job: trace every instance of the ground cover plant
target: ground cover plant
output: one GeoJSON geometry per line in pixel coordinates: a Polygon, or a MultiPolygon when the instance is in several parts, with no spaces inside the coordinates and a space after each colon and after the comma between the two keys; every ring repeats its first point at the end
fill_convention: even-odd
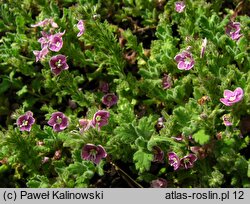
{"type": "Polygon", "coordinates": [[[122,0],[59,0],[55,1],[27,0],[18,2],[11,0],[2,0],[0,8],[0,187],[178,187],[250,187],[250,147],[249,143],[250,125],[250,33],[249,0],[208,1],[202,0],[122,0]]]}

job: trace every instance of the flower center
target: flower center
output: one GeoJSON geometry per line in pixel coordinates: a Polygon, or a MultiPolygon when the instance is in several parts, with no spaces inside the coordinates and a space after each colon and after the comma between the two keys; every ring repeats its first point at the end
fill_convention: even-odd
{"type": "Polygon", "coordinates": [[[62,65],[61,60],[60,59],[56,62],[56,65],[59,69],[62,65]]]}
{"type": "Polygon", "coordinates": [[[191,164],[190,159],[186,158],[184,161],[184,165],[187,170],[189,164],[190,166],[191,164]]]}
{"type": "Polygon", "coordinates": [[[186,58],[185,60],[185,64],[190,64],[191,60],[190,58],[186,58]]]}
{"type": "Polygon", "coordinates": [[[108,96],[107,99],[110,103],[112,100],[112,96],[108,96]]]}
{"type": "Polygon", "coordinates": [[[24,127],[28,125],[28,121],[27,120],[23,120],[21,125],[20,126],[20,127],[24,127]]]}
{"type": "Polygon", "coordinates": [[[177,164],[178,164],[178,162],[176,158],[172,158],[172,166],[173,166],[177,164]]]}
{"type": "Polygon", "coordinates": [[[56,47],[60,47],[60,43],[59,40],[56,44],[56,47]]]}
{"type": "Polygon", "coordinates": [[[89,153],[89,159],[93,161],[96,159],[97,151],[95,149],[91,149],[89,153]]]}
{"type": "Polygon", "coordinates": [[[56,122],[57,124],[61,124],[62,122],[62,118],[58,116],[56,118],[56,122]]]}
{"type": "Polygon", "coordinates": [[[231,102],[235,100],[236,99],[236,95],[232,96],[229,98],[229,102],[230,100],[231,102]]]}
{"type": "Polygon", "coordinates": [[[101,121],[102,117],[101,116],[97,116],[96,119],[97,122],[101,121]]]}

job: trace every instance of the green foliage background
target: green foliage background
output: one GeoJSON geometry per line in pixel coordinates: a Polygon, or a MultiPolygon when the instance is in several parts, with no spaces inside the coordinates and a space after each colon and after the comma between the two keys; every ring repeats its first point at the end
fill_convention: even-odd
{"type": "Polygon", "coordinates": [[[151,181],[160,177],[168,180],[168,187],[250,187],[249,133],[250,111],[250,49],[249,45],[250,35],[249,0],[239,1],[223,1],[187,0],[184,13],[176,13],[174,6],[175,0],[108,0],[61,0],[55,1],[25,0],[18,3],[14,0],[2,0],[0,6],[0,162],[0,187],[96,187],[95,178],[102,178],[110,172],[111,165],[121,164],[120,169],[123,179],[149,187],[151,181]],[[51,56],[57,54],[52,52],[42,61],[36,63],[32,50],[41,50],[37,41],[41,36],[41,28],[33,28],[30,26],[46,18],[52,18],[59,26],[58,31],[66,31],[63,37],[64,44],[59,53],[66,55],[70,69],[57,76],[52,75],[48,62],[51,56]],[[103,95],[98,88],[101,81],[109,82],[110,92],[116,93],[119,99],[117,104],[109,109],[110,115],[109,124],[99,132],[95,128],[80,134],[78,120],[82,118],[90,119],[97,110],[107,108],[100,102],[103,95]],[[206,158],[199,158],[192,169],[175,171],[169,166],[166,155],[173,150],[181,157],[190,153],[190,146],[200,146],[206,154],[206,158]],[[85,143],[102,144],[110,155],[97,166],[90,162],[81,159],[81,148],[85,143]],[[56,133],[46,123],[54,111],[61,111],[70,118],[70,125],[64,132],[56,133]],[[195,60],[195,67],[189,71],[180,71],[173,57],[189,46],[193,47],[191,51],[195,60]],[[233,90],[240,86],[244,91],[244,100],[228,108],[219,101],[225,89],[233,90]],[[15,124],[17,117],[29,110],[33,111],[36,122],[30,133],[19,131],[15,124]],[[225,34],[225,26],[233,17],[240,23],[243,36],[237,43],[225,34]],[[165,153],[164,164],[153,163],[153,146],[159,146],[165,153]],[[162,78],[165,73],[172,77],[172,88],[164,90],[162,86],[162,78]],[[86,32],[80,38],[76,36],[78,32],[76,25],[79,19],[84,20],[86,32]],[[231,114],[233,126],[225,127],[222,120],[224,114],[231,114]],[[208,42],[204,58],[200,58],[201,41],[206,37],[208,42]],[[165,117],[164,128],[158,131],[155,126],[159,117],[165,117]],[[171,137],[181,135],[185,138],[183,142],[177,142],[171,137]],[[50,157],[49,163],[42,164],[43,157],[50,157]],[[55,154],[59,150],[62,156],[56,159],[55,154]],[[210,98],[201,103],[203,96],[210,98]],[[187,139],[192,134],[193,141],[187,139]],[[36,145],[40,141],[44,145],[36,145]],[[126,165],[125,171],[121,169],[126,165]]]}

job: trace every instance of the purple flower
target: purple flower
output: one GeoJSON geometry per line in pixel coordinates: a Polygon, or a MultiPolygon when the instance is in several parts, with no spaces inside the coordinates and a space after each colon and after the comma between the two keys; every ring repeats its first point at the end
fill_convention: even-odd
{"type": "Polygon", "coordinates": [[[102,110],[100,110],[95,113],[91,122],[91,126],[94,127],[96,127],[97,125],[98,129],[99,131],[101,127],[107,125],[108,123],[108,118],[110,117],[110,113],[108,111],[102,110]]]}
{"type": "Polygon", "coordinates": [[[153,149],[154,156],[154,160],[152,161],[157,162],[163,163],[164,157],[164,152],[162,151],[160,147],[156,146],[154,146],[153,149]]]}
{"type": "Polygon", "coordinates": [[[165,127],[164,124],[165,120],[164,117],[159,117],[161,118],[158,118],[156,125],[157,126],[155,126],[158,131],[159,131],[163,128],[165,127]]]}
{"type": "Polygon", "coordinates": [[[60,74],[62,71],[63,70],[67,70],[69,67],[66,61],[66,57],[63,55],[60,54],[52,57],[51,58],[49,62],[50,67],[52,72],[56,75],[60,74]]]}
{"type": "Polygon", "coordinates": [[[34,120],[33,113],[31,111],[27,111],[25,114],[20,116],[17,120],[17,125],[20,129],[20,131],[26,131],[30,132],[31,128],[31,127],[35,122],[35,118],[34,120]]]}
{"type": "Polygon", "coordinates": [[[238,102],[242,100],[244,94],[243,90],[239,87],[237,88],[233,91],[227,90],[224,91],[224,98],[221,98],[220,100],[224,105],[228,106],[232,106],[233,104],[238,102]]]}
{"type": "Polygon", "coordinates": [[[183,157],[180,161],[180,166],[183,168],[188,169],[193,167],[194,163],[197,159],[197,156],[194,154],[190,154],[188,155],[183,157]]]}
{"type": "Polygon", "coordinates": [[[229,22],[226,27],[226,30],[225,31],[227,35],[231,37],[232,40],[236,40],[237,41],[241,36],[242,38],[242,34],[240,34],[240,29],[241,31],[240,24],[239,22],[229,22]]]}
{"type": "Polygon", "coordinates": [[[38,39],[38,42],[41,43],[41,48],[45,48],[44,47],[48,48],[49,42],[49,41],[51,34],[44,32],[46,31],[41,31],[42,37],[38,39]]]}
{"type": "Polygon", "coordinates": [[[169,89],[172,85],[171,77],[169,75],[165,74],[164,75],[162,79],[162,85],[163,89],[169,89]]]}
{"type": "Polygon", "coordinates": [[[225,126],[232,126],[231,118],[229,114],[225,114],[224,116],[223,114],[222,120],[223,118],[223,122],[225,126]]]}
{"type": "Polygon", "coordinates": [[[48,25],[48,24],[52,24],[50,25],[54,28],[58,28],[58,25],[54,22],[52,18],[49,19],[47,18],[45,19],[44,20],[39,22],[36,24],[31,25],[31,27],[44,27],[48,25]]]}
{"type": "Polygon", "coordinates": [[[180,166],[180,160],[176,153],[172,152],[171,152],[169,153],[168,154],[168,160],[170,165],[174,167],[174,170],[177,170],[180,166]]]}
{"type": "Polygon", "coordinates": [[[182,142],[184,139],[183,135],[181,134],[179,134],[179,135],[171,137],[172,138],[176,141],[178,142],[182,142]]]}
{"type": "Polygon", "coordinates": [[[152,189],[153,188],[166,188],[167,186],[167,181],[165,179],[161,178],[154,180],[152,180],[150,185],[152,189]]]}
{"type": "Polygon", "coordinates": [[[175,2],[175,9],[178,13],[182,13],[183,12],[185,7],[185,3],[182,1],[177,1],[179,2],[175,2]]]}
{"type": "Polygon", "coordinates": [[[107,82],[101,81],[100,80],[99,86],[99,90],[104,93],[107,93],[109,90],[109,84],[107,82]]]}
{"type": "Polygon", "coordinates": [[[118,97],[113,93],[109,93],[105,95],[102,97],[102,103],[108,107],[110,107],[116,104],[118,100],[118,97]]]}
{"type": "Polygon", "coordinates": [[[79,121],[80,127],[81,128],[79,128],[81,133],[82,133],[90,128],[90,125],[91,121],[87,119],[80,119],[79,121]]]}
{"type": "Polygon", "coordinates": [[[83,20],[79,20],[78,25],[77,23],[77,28],[78,28],[80,32],[77,34],[77,37],[80,37],[85,31],[84,21],[83,20]]]}
{"type": "Polygon", "coordinates": [[[55,160],[59,160],[62,156],[62,151],[60,150],[56,150],[58,151],[55,151],[53,158],[55,160]]]}
{"type": "Polygon", "coordinates": [[[190,150],[194,153],[201,159],[203,159],[207,156],[204,148],[202,147],[196,146],[192,146],[191,145],[190,150]]]}
{"type": "Polygon", "coordinates": [[[49,36],[49,41],[48,48],[52,51],[56,52],[60,51],[61,47],[62,49],[63,43],[62,36],[64,35],[65,31],[62,33],[57,33],[53,35],[49,36]]]}
{"type": "Polygon", "coordinates": [[[207,39],[205,38],[202,43],[201,51],[200,56],[201,59],[204,55],[206,48],[207,43],[207,39]]]}
{"type": "Polygon", "coordinates": [[[43,157],[42,162],[42,164],[48,163],[50,159],[49,157],[43,157]]]}
{"type": "Polygon", "coordinates": [[[67,128],[69,124],[69,121],[67,117],[61,112],[55,112],[55,114],[54,112],[48,122],[49,125],[53,127],[53,129],[55,132],[59,132],[67,128]]]}
{"type": "Polygon", "coordinates": [[[102,158],[105,158],[107,156],[107,152],[105,150],[101,145],[96,145],[98,146],[91,144],[86,144],[82,149],[81,155],[82,159],[91,161],[95,163],[95,164],[99,164],[102,158]]]}
{"type": "Polygon", "coordinates": [[[174,59],[175,59],[178,64],[178,69],[183,70],[190,70],[194,65],[194,60],[191,53],[187,51],[183,51],[182,53],[176,55],[174,59]]]}
{"type": "Polygon", "coordinates": [[[40,51],[34,50],[33,53],[36,57],[36,62],[38,62],[40,60],[44,59],[47,54],[48,54],[49,50],[48,51],[47,47],[45,47],[40,51]]]}

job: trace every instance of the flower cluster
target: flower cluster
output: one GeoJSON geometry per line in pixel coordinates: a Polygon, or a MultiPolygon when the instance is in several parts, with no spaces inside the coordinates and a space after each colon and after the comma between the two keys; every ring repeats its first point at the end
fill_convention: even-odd
{"type": "Polygon", "coordinates": [[[188,169],[193,167],[195,161],[197,160],[197,156],[194,154],[190,154],[180,159],[176,153],[174,152],[169,152],[168,155],[168,160],[170,165],[173,166],[174,170],[176,170],[180,168],[188,169]]]}
{"type": "MultiPolygon", "coordinates": [[[[38,41],[41,45],[41,50],[39,51],[37,50],[33,51],[33,52],[36,57],[36,62],[45,58],[49,51],[58,52],[60,51],[63,46],[63,41],[62,37],[65,33],[65,30],[64,32],[60,32],[53,34],[54,32],[54,28],[58,28],[58,25],[51,19],[46,19],[42,21],[30,26],[35,27],[39,26],[42,27],[46,27],[49,25],[53,26],[52,27],[49,32],[44,31],[46,30],[41,31],[42,37],[38,39],[38,41]]],[[[60,74],[62,70],[67,70],[69,67],[66,61],[66,56],[60,54],[50,58],[49,64],[52,72],[56,75],[60,74]]]]}
{"type": "Polygon", "coordinates": [[[110,116],[110,113],[108,111],[102,110],[100,110],[96,112],[93,117],[92,120],[82,119],[79,120],[79,121],[81,128],[80,127],[81,132],[88,130],[90,127],[95,128],[97,127],[98,129],[98,131],[100,131],[102,127],[108,124],[108,120],[110,116]]]}
{"type": "Polygon", "coordinates": [[[63,42],[62,37],[65,33],[65,31],[61,33],[61,32],[54,34],[48,33],[45,31],[41,31],[42,37],[38,39],[38,41],[41,45],[41,51],[36,51],[38,50],[33,51],[33,52],[36,57],[36,62],[44,58],[49,52],[50,51],[59,52],[63,46],[63,42]]]}

